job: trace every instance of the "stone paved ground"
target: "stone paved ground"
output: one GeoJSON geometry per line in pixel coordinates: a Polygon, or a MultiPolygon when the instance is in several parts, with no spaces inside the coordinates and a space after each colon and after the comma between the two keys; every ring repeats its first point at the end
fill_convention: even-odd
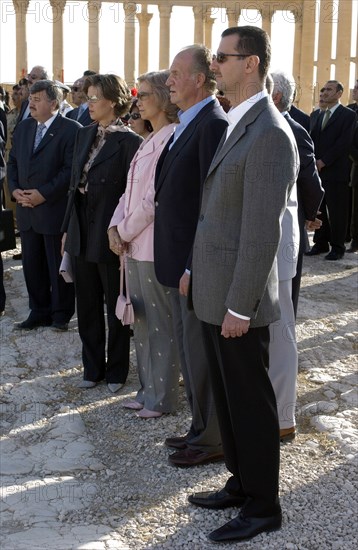
{"type": "MultiPolygon", "coordinates": [[[[200,510],[187,504],[187,496],[193,491],[219,488],[224,483],[227,473],[222,463],[183,470],[173,468],[167,462],[168,450],[162,444],[166,436],[185,432],[189,424],[189,413],[182,388],[178,413],[149,421],[138,419],[133,412],[122,409],[122,402],[136,391],[135,357],[132,350],[132,366],[126,387],[116,395],[110,395],[104,383],[88,391],[76,389],[76,383],[81,379],[80,344],[74,317],[67,334],[54,333],[48,328],[30,332],[13,331],[14,322],[25,319],[28,312],[21,263],[13,261],[9,252],[5,259],[5,282],[8,295],[6,315],[0,320],[1,342],[0,362],[1,372],[0,424],[1,428],[1,550],[150,549],[210,549],[218,546],[209,543],[205,534],[237,514],[234,509],[217,512],[200,510]]],[[[357,380],[356,375],[357,327],[357,255],[347,255],[342,261],[327,263],[322,257],[306,258],[297,329],[300,358],[298,428],[300,433],[293,443],[282,446],[281,496],[285,523],[281,531],[268,535],[261,535],[249,542],[226,546],[239,549],[272,550],[349,550],[357,547],[357,380]]]]}

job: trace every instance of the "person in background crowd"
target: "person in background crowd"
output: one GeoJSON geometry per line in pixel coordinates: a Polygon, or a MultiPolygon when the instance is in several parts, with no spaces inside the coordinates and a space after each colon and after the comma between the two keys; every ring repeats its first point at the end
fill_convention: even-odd
{"type": "Polygon", "coordinates": [[[170,291],[162,286],[157,280],[154,269],[154,245],[153,241],[154,221],[154,188],[155,170],[159,156],[174,131],[177,118],[177,107],[170,102],[169,90],[165,84],[170,71],[160,71],[141,75],[138,80],[139,87],[136,106],[145,120],[149,121],[153,130],[140,147],[133,159],[129,170],[126,190],[113,215],[108,233],[111,250],[116,253],[128,250],[128,274],[130,294],[135,313],[134,334],[140,388],[135,399],[125,403],[124,407],[139,411],[138,416],[142,418],[158,418],[164,413],[172,413],[176,411],[178,394],[179,363],[171,319],[170,291]]]}
{"type": "Polygon", "coordinates": [[[314,232],[314,245],[307,255],[312,256],[327,252],[325,259],[331,261],[335,261],[343,258],[345,251],[345,240],[347,227],[348,215],[349,182],[351,166],[349,154],[356,122],[356,117],[354,112],[340,104],[340,98],[343,92],[343,85],[334,79],[325,84],[320,93],[326,107],[325,111],[320,113],[315,119],[311,131],[311,136],[315,146],[315,153],[317,160],[317,166],[325,193],[321,208],[322,226],[314,232]]]}
{"type": "Polygon", "coordinates": [[[357,118],[357,122],[350,151],[350,158],[352,162],[352,167],[350,180],[350,184],[352,191],[351,213],[350,232],[351,241],[350,246],[347,251],[349,253],[353,253],[358,251],[358,80],[357,78],[353,92],[353,103],[348,105],[348,108],[352,109],[356,114],[357,118]]]}
{"type": "Polygon", "coordinates": [[[138,99],[133,99],[131,105],[128,118],[128,124],[132,130],[145,139],[149,136],[153,129],[150,121],[142,119],[142,115],[139,111],[137,103],[138,103],[138,99]]]}
{"type": "Polygon", "coordinates": [[[60,106],[60,114],[65,117],[67,113],[73,110],[73,107],[68,103],[67,98],[68,94],[71,90],[70,87],[61,82],[56,80],[57,81],[53,81],[58,85],[62,92],[62,100],[60,106]]]}
{"type": "Polygon", "coordinates": [[[74,266],[79,334],[82,342],[83,379],[79,384],[79,388],[92,388],[105,378],[110,392],[114,393],[123,387],[129,371],[129,326],[123,326],[114,313],[119,290],[119,257],[109,249],[107,231],[113,212],[125,189],[129,165],[142,140],[139,136],[123,125],[120,119],[129,109],[131,94],[124,80],[112,74],[87,76],[83,91],[93,124],[80,129],[76,141],[69,198],[62,229],[65,233],[63,238],[64,250],[71,255],[74,266]],[[106,304],[108,331],[106,335],[104,300],[106,304]]]}
{"type": "Polygon", "coordinates": [[[9,157],[7,172],[9,189],[17,204],[17,222],[20,232],[22,248],[23,271],[28,292],[30,313],[28,318],[15,327],[19,329],[28,330],[51,325],[54,330],[65,331],[74,312],[74,289],[72,284],[66,284],[59,274],[61,259],[61,225],[65,211],[71,174],[72,160],[75,138],[79,124],[64,118],[59,113],[61,93],[58,87],[50,80],[40,80],[31,86],[29,97],[31,116],[16,127],[13,137],[13,144],[9,157]]]}
{"type": "Polygon", "coordinates": [[[24,78],[19,81],[21,88],[22,99],[22,103],[17,123],[22,121],[31,116],[31,114],[28,97],[31,86],[36,82],[40,80],[48,80],[49,78],[47,70],[42,66],[34,66],[27,76],[27,79],[24,78]]]}
{"type": "Polygon", "coordinates": [[[76,120],[83,126],[91,125],[93,121],[90,115],[89,110],[89,106],[87,102],[86,95],[84,91],[84,85],[87,77],[82,76],[74,82],[73,86],[71,87],[72,101],[76,106],[73,110],[69,111],[66,115],[69,119],[76,120]]]}
{"type": "MultiPolygon", "coordinates": [[[[0,121],[0,217],[1,219],[2,212],[3,196],[2,198],[3,184],[6,172],[5,153],[5,140],[4,129],[2,124],[0,121]]],[[[6,294],[4,286],[3,273],[4,273],[2,256],[0,250],[0,316],[3,316],[5,312],[6,294]]]]}

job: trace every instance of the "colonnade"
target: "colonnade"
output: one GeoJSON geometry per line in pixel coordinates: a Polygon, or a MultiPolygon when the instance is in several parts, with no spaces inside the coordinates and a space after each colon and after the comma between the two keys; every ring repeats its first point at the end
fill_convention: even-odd
{"type": "MultiPolygon", "coordinates": [[[[345,96],[342,102],[348,102],[350,65],[353,61],[358,72],[357,58],[358,44],[354,56],[351,56],[351,43],[353,8],[353,2],[358,0],[322,0],[318,3],[313,1],[297,0],[290,2],[283,0],[270,1],[266,0],[213,2],[200,0],[195,2],[177,0],[169,1],[159,0],[155,2],[142,0],[141,4],[130,2],[122,2],[125,16],[124,21],[124,76],[129,84],[133,85],[136,79],[136,32],[139,31],[138,74],[148,71],[148,57],[149,27],[152,16],[148,11],[148,5],[155,3],[158,7],[160,21],[159,44],[159,69],[168,68],[170,61],[170,24],[173,6],[193,6],[194,30],[193,42],[200,43],[212,48],[212,29],[218,7],[225,10],[228,26],[236,26],[244,9],[257,9],[261,12],[262,26],[270,35],[272,18],[277,10],[286,10],[292,20],[295,29],[293,73],[301,91],[299,106],[309,112],[317,99],[315,92],[316,82],[320,86],[330,78],[331,64],[335,65],[335,77],[345,85],[345,96]],[[334,25],[337,29],[336,56],[332,59],[332,40],[334,25]],[[315,41],[317,41],[317,54],[315,60],[315,41]]],[[[64,59],[63,36],[63,15],[67,0],[49,0],[52,9],[53,23],[53,73],[55,79],[63,80],[64,59]]],[[[88,16],[88,67],[96,71],[100,71],[99,18],[102,3],[109,0],[81,0],[87,2],[88,16]]],[[[30,0],[12,0],[16,14],[16,71],[19,78],[23,75],[23,69],[27,67],[26,15],[30,0]]]]}

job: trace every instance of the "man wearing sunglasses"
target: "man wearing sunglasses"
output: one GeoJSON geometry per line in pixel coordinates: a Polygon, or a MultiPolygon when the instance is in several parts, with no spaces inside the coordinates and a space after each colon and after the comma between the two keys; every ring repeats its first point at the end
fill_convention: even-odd
{"type": "Polygon", "coordinates": [[[76,120],[83,126],[89,125],[93,122],[89,114],[88,105],[86,96],[83,91],[83,87],[85,79],[85,75],[76,80],[71,88],[72,104],[73,102],[76,106],[73,110],[69,111],[66,115],[66,117],[71,119],[76,120]]]}
{"type": "Polygon", "coordinates": [[[193,250],[192,291],[194,310],[203,324],[213,390],[217,409],[226,465],[231,474],[224,488],[218,491],[192,494],[188,499],[192,504],[211,509],[241,507],[240,514],[208,536],[215,542],[249,539],[262,532],[279,529],[282,521],[278,492],[279,484],[279,428],[275,395],[267,373],[269,350],[269,324],[280,318],[278,295],[277,252],[281,234],[280,226],[287,199],[295,183],[299,164],[296,144],[290,128],[268,97],[265,85],[271,54],[270,40],[266,32],[254,26],[231,27],[223,32],[218,52],[210,65],[216,75],[218,86],[230,101],[233,109],[228,113],[229,125],[213,159],[203,187],[202,203],[193,250]]]}

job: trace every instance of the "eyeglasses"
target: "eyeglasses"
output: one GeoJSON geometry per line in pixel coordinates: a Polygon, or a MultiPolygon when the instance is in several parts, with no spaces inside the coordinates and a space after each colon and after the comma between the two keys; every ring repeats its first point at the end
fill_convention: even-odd
{"type": "Polygon", "coordinates": [[[131,119],[136,120],[141,119],[141,114],[139,113],[131,113],[128,118],[131,119]]]}
{"type": "Polygon", "coordinates": [[[227,59],[227,57],[237,57],[241,59],[243,59],[255,54],[228,54],[221,52],[217,52],[217,54],[212,56],[212,60],[215,61],[220,64],[224,63],[227,59]]]}
{"type": "Polygon", "coordinates": [[[86,99],[88,103],[95,103],[99,102],[99,101],[104,98],[99,98],[96,96],[86,96],[86,99]]]}
{"type": "Polygon", "coordinates": [[[147,98],[151,95],[153,95],[153,92],[138,92],[136,97],[138,98],[136,99],[142,100],[147,98]]]}
{"type": "Polygon", "coordinates": [[[81,90],[81,88],[76,86],[72,86],[74,87],[71,87],[71,91],[76,92],[81,90]]]}

